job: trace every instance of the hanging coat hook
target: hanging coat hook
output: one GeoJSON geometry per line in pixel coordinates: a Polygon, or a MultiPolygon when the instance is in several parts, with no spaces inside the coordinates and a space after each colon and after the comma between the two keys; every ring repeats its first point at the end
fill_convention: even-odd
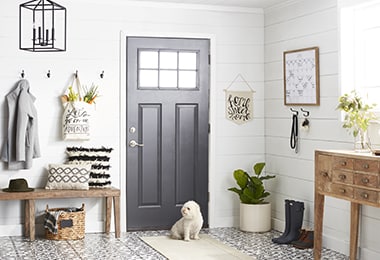
{"type": "Polygon", "coordinates": [[[22,78],[24,78],[25,74],[24,70],[22,70],[21,75],[22,78]]]}
{"type": "Polygon", "coordinates": [[[302,108],[301,109],[302,113],[303,111],[303,116],[306,117],[308,117],[310,113],[309,111],[305,110],[302,108]]]}
{"type": "Polygon", "coordinates": [[[76,70],[75,74],[75,78],[78,78],[78,70],[76,70]]]}
{"type": "Polygon", "coordinates": [[[103,78],[104,76],[104,70],[103,70],[100,75],[100,78],[103,78]]]}
{"type": "Polygon", "coordinates": [[[46,74],[49,79],[51,75],[50,70],[49,69],[47,73],[48,74],[46,74]]]}
{"type": "Polygon", "coordinates": [[[292,108],[289,109],[298,116],[298,113],[300,113],[296,110],[292,108]]]}

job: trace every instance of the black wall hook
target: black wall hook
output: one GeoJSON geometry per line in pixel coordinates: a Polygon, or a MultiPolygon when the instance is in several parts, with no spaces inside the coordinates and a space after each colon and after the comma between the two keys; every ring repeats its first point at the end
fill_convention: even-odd
{"type": "Polygon", "coordinates": [[[292,108],[290,108],[291,111],[298,116],[299,113],[298,110],[296,110],[292,108]]]}
{"type": "Polygon", "coordinates": [[[78,70],[76,70],[75,74],[75,78],[78,78],[78,70]]]}
{"type": "Polygon", "coordinates": [[[103,70],[100,75],[100,78],[104,78],[104,70],[103,70]]]}
{"type": "Polygon", "coordinates": [[[48,70],[47,74],[46,74],[49,79],[51,75],[51,74],[50,70],[48,70]]]}
{"type": "Polygon", "coordinates": [[[310,112],[306,110],[305,111],[302,107],[301,110],[303,112],[303,116],[306,117],[308,117],[310,114],[310,112]]]}
{"type": "Polygon", "coordinates": [[[21,75],[22,78],[24,78],[25,74],[24,70],[22,70],[21,75]]]}

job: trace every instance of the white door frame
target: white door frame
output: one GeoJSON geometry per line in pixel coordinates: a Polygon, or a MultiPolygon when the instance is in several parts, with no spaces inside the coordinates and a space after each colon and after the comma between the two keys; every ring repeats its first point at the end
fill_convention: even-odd
{"type": "Polygon", "coordinates": [[[210,66],[210,91],[209,100],[210,104],[209,111],[209,121],[211,125],[209,139],[209,182],[208,186],[209,194],[209,227],[213,227],[214,213],[216,208],[214,204],[215,188],[212,184],[212,182],[217,176],[215,172],[216,163],[215,156],[216,144],[215,140],[216,113],[216,105],[217,97],[215,81],[216,83],[216,44],[215,35],[211,34],[177,33],[179,32],[159,32],[143,31],[133,32],[126,30],[120,32],[120,69],[119,73],[120,81],[119,93],[120,101],[119,99],[120,108],[119,106],[120,116],[119,120],[120,152],[119,164],[120,171],[119,182],[121,191],[120,206],[120,213],[121,215],[120,222],[122,232],[126,232],[127,225],[126,224],[126,201],[126,151],[127,147],[126,130],[126,105],[127,101],[126,96],[126,80],[125,76],[126,72],[126,37],[164,37],[187,38],[201,38],[210,40],[210,53],[211,57],[210,66]]]}

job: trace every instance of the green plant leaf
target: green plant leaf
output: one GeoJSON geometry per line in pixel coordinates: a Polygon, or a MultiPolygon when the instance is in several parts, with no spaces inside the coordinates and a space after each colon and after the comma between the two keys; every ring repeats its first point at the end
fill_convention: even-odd
{"type": "Polygon", "coordinates": [[[244,170],[238,169],[239,170],[235,170],[233,174],[236,181],[240,188],[242,189],[246,187],[248,182],[248,178],[247,175],[248,175],[244,170]]]}
{"type": "Polygon", "coordinates": [[[259,163],[256,163],[253,168],[255,173],[255,174],[259,176],[260,175],[262,171],[265,166],[265,163],[263,162],[259,163]]]}
{"type": "Polygon", "coordinates": [[[236,193],[240,195],[242,194],[242,190],[238,189],[234,187],[233,188],[229,188],[228,190],[236,193]]]}
{"type": "Polygon", "coordinates": [[[273,175],[264,175],[266,176],[262,176],[261,175],[260,180],[266,180],[271,179],[276,177],[273,175]]]}

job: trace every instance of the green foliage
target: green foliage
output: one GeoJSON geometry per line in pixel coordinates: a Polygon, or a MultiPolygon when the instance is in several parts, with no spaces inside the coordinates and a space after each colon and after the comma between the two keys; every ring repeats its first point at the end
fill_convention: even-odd
{"type": "Polygon", "coordinates": [[[364,103],[362,99],[355,90],[354,90],[349,93],[344,94],[343,96],[339,97],[339,103],[337,109],[345,112],[343,127],[347,129],[355,137],[360,136],[362,139],[362,135],[367,131],[371,121],[377,118],[370,110],[374,108],[375,104],[368,105],[364,103]]]}
{"type": "Polygon", "coordinates": [[[241,203],[248,204],[263,204],[265,203],[264,199],[271,194],[265,190],[263,181],[274,178],[276,177],[272,175],[261,176],[262,171],[265,166],[265,162],[261,162],[255,164],[253,168],[255,175],[250,176],[248,173],[241,169],[238,169],[233,172],[234,179],[236,180],[238,187],[232,187],[227,190],[237,193],[240,199],[241,203]]]}

